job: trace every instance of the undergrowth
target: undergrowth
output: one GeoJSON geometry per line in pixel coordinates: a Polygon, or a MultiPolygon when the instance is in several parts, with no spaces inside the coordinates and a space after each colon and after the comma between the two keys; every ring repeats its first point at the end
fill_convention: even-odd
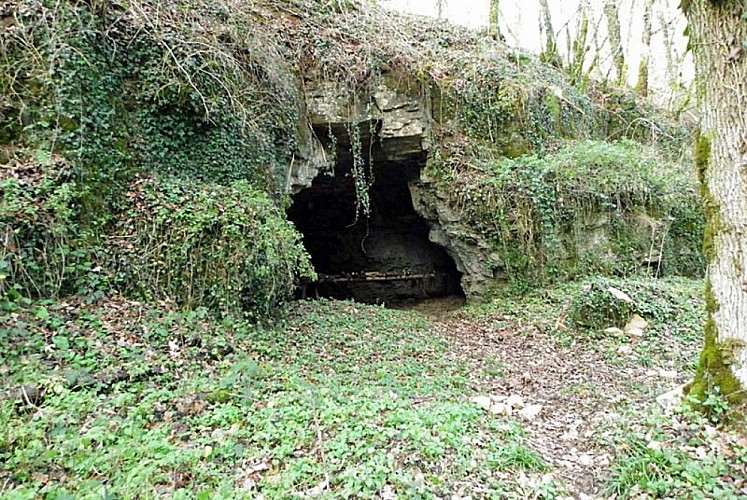
{"type": "Polygon", "coordinates": [[[208,0],[165,4],[146,0],[130,2],[12,2],[2,6],[3,29],[0,33],[0,158],[3,164],[0,192],[0,233],[3,237],[0,294],[52,298],[83,292],[95,298],[113,292],[148,298],[169,299],[189,307],[204,306],[230,313],[241,307],[254,317],[263,315],[294,286],[296,275],[310,275],[299,239],[267,197],[274,196],[277,203],[299,137],[300,97],[288,66],[264,32],[248,20],[255,14],[251,4],[208,0]],[[154,178],[149,200],[133,208],[132,199],[143,194],[138,178],[154,178]]]}
{"type": "Polygon", "coordinates": [[[671,415],[657,411],[649,412],[631,428],[624,422],[618,422],[609,434],[619,453],[610,469],[610,477],[603,491],[607,495],[615,495],[621,498],[655,497],[743,499],[744,489],[747,484],[747,440],[737,435],[727,433],[718,429],[701,414],[684,407],[671,415]],[[618,425],[625,425],[624,430],[618,425]]]}
{"type": "Polygon", "coordinates": [[[322,301],[300,304],[276,327],[262,328],[238,319],[213,320],[203,309],[184,314],[165,306],[157,310],[134,302],[116,300],[94,306],[79,302],[30,303],[3,317],[1,360],[5,389],[36,391],[30,405],[22,398],[0,400],[0,482],[3,496],[22,498],[39,495],[108,496],[146,496],[167,494],[176,498],[255,497],[260,494],[270,498],[317,494],[339,497],[374,497],[385,492],[399,496],[433,497],[460,492],[522,497],[515,473],[538,474],[548,467],[528,444],[520,427],[512,420],[489,415],[469,401],[468,366],[447,358],[448,342],[435,336],[430,324],[418,315],[351,303],[322,301]],[[124,373],[112,380],[110,373],[124,373]]]}
{"type": "Polygon", "coordinates": [[[110,266],[121,289],[149,300],[171,300],[188,309],[203,307],[226,313],[247,313],[256,319],[265,318],[273,308],[292,294],[300,279],[315,279],[308,256],[302,247],[300,235],[265,194],[242,180],[226,186],[214,184],[169,181],[144,178],[134,181],[128,192],[129,210],[117,227],[108,253],[117,261],[110,266]]]}
{"type": "Polygon", "coordinates": [[[503,158],[483,149],[481,155],[462,154],[460,146],[450,147],[439,154],[429,166],[428,175],[436,181],[436,189],[472,222],[484,237],[497,259],[495,271],[509,279],[572,278],[599,273],[623,276],[639,273],[644,262],[652,263],[654,272],[676,275],[701,276],[704,268],[703,258],[699,248],[704,225],[704,220],[694,181],[682,165],[664,162],[653,152],[632,141],[609,142],[584,141],[573,143],[546,155],[527,155],[514,159],[503,158]]]}

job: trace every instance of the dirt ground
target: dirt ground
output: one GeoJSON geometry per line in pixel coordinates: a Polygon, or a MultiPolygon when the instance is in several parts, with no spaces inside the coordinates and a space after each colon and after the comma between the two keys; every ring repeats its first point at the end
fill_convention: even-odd
{"type": "Polygon", "coordinates": [[[659,350],[654,359],[639,355],[634,342],[632,352],[617,353],[621,346],[630,344],[628,339],[596,339],[582,336],[564,325],[562,316],[552,323],[524,317],[500,316],[487,320],[476,320],[458,312],[465,300],[455,297],[426,301],[411,307],[432,318],[451,344],[454,358],[461,358],[478,367],[486,368],[474,372],[491,373],[491,366],[499,366],[495,376],[475,378],[472,389],[485,395],[520,396],[526,404],[537,404],[543,407],[537,418],[524,424],[534,447],[555,471],[556,476],[566,484],[570,494],[577,498],[597,497],[606,479],[613,456],[608,436],[615,421],[623,418],[621,414],[640,413],[657,404],[656,397],[687,382],[693,374],[673,368],[683,359],[696,359],[697,345],[685,347],[673,337],[658,339],[659,350]]]}

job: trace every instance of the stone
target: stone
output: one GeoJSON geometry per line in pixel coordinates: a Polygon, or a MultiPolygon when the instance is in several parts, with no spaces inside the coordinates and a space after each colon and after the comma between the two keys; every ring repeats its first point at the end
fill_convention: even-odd
{"type": "Polygon", "coordinates": [[[616,352],[619,354],[624,355],[628,355],[632,354],[633,350],[631,346],[629,345],[623,345],[618,348],[616,352]]]}
{"type": "Polygon", "coordinates": [[[647,321],[637,314],[634,314],[625,325],[624,330],[625,333],[631,334],[632,331],[636,330],[640,330],[641,334],[650,325],[647,321]]]}
{"type": "Polygon", "coordinates": [[[684,399],[684,390],[687,385],[682,385],[668,392],[661,395],[656,398],[657,403],[661,405],[664,409],[670,409],[676,407],[680,405],[684,399]]]}
{"type": "Polygon", "coordinates": [[[538,417],[542,410],[544,406],[537,404],[529,404],[519,411],[518,415],[526,420],[531,421],[535,420],[538,417]]]}
{"type": "Polygon", "coordinates": [[[522,397],[518,395],[511,395],[506,399],[505,404],[509,406],[513,409],[522,409],[525,405],[524,401],[522,397]]]}
{"type": "Polygon", "coordinates": [[[644,336],[644,333],[642,329],[638,328],[629,328],[626,333],[630,336],[640,338],[644,336]]]}
{"type": "Polygon", "coordinates": [[[470,397],[470,401],[476,404],[481,408],[487,411],[491,408],[492,402],[489,396],[476,396],[471,398],[470,397]]]}
{"type": "Polygon", "coordinates": [[[491,406],[489,410],[492,414],[497,415],[505,415],[510,416],[512,413],[512,407],[506,404],[502,403],[496,403],[491,406]]]}
{"type": "Polygon", "coordinates": [[[629,295],[622,291],[614,287],[609,287],[608,290],[613,297],[626,303],[632,303],[633,301],[631,297],[629,295]]]}

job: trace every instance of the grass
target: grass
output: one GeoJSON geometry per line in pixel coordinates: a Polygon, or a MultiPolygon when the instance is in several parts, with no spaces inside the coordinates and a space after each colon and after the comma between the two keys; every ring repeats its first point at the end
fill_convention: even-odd
{"type": "Polygon", "coordinates": [[[251,497],[262,494],[271,499],[316,492],[335,497],[372,497],[387,490],[403,497],[434,497],[461,490],[466,494],[476,488],[488,495],[508,494],[517,488],[509,471],[542,472],[548,467],[526,443],[522,429],[515,421],[489,416],[467,400],[473,391],[465,385],[467,366],[447,360],[448,344],[437,336],[423,316],[344,302],[303,303],[276,325],[263,327],[227,320],[219,323],[201,312],[181,313],[167,309],[151,309],[135,303],[113,301],[97,307],[81,303],[31,304],[4,316],[2,363],[7,389],[23,385],[45,388],[44,399],[33,406],[6,399],[0,406],[0,479],[5,497],[150,497],[165,495],[184,498],[251,497]],[[83,382],[105,378],[98,367],[127,372],[127,379],[112,384],[83,382]]]}

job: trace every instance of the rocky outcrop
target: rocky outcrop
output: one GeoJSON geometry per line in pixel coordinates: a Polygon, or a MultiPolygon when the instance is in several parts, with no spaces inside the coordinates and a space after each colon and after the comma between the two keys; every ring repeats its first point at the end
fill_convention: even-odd
{"type": "MultiPolygon", "coordinates": [[[[362,94],[331,82],[306,91],[306,99],[309,121],[305,151],[291,169],[290,186],[293,193],[309,188],[316,177],[324,172],[347,172],[345,162],[351,163],[355,139],[368,154],[366,161],[376,161],[376,176],[399,176],[406,179],[413,210],[426,221],[429,229],[428,240],[446,251],[461,274],[461,285],[468,298],[484,296],[515,278],[531,279],[541,274],[541,270],[524,268],[525,276],[516,276],[517,270],[504,250],[515,241],[497,241],[494,234],[481,230],[478,224],[435,179],[429,178],[426,167],[434,152],[432,104],[428,93],[419,88],[414,90],[388,82],[362,94]],[[357,139],[350,138],[354,127],[359,135],[357,139]]],[[[584,266],[594,270],[619,269],[622,261],[629,265],[652,265],[660,272],[664,239],[668,237],[671,221],[660,220],[644,206],[627,206],[623,212],[617,207],[602,206],[574,214],[567,221],[552,228],[552,233],[543,237],[554,242],[552,248],[537,245],[542,253],[535,264],[554,271],[557,275],[571,277],[585,273],[584,266]],[[620,224],[631,237],[631,241],[620,241],[620,224]]],[[[407,255],[406,249],[388,249],[398,255],[407,255]]],[[[380,230],[386,223],[378,220],[380,230]]],[[[367,247],[376,249],[369,240],[367,247]]]]}

